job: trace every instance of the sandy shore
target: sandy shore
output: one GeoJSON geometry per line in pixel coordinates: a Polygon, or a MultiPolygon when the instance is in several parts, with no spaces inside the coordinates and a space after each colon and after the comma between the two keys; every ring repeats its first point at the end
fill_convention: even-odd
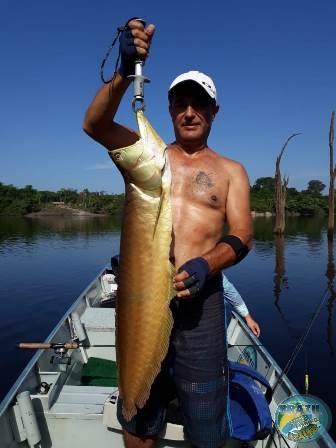
{"type": "Polygon", "coordinates": [[[56,205],[58,206],[49,207],[45,209],[38,212],[33,212],[25,215],[25,217],[34,218],[49,217],[53,216],[66,217],[90,217],[109,216],[106,214],[99,214],[90,212],[83,210],[70,207],[66,205],[56,205]]]}

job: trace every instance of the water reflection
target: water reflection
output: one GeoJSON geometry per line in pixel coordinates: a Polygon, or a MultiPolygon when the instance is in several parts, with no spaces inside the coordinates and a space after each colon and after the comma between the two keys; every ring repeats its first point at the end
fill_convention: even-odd
{"type": "Polygon", "coordinates": [[[53,236],[57,236],[58,240],[63,240],[68,241],[78,237],[89,239],[94,235],[96,237],[104,237],[107,233],[116,232],[120,232],[121,221],[120,216],[96,217],[76,217],[72,218],[56,217],[48,216],[50,217],[36,218],[6,217],[0,217],[0,253],[4,250],[9,251],[11,247],[15,247],[23,245],[28,248],[35,245],[36,241],[47,239],[53,236]]]}
{"type": "Polygon", "coordinates": [[[306,237],[308,242],[321,242],[323,237],[323,233],[326,227],[326,217],[322,216],[318,216],[309,218],[299,216],[301,217],[288,217],[286,221],[286,236],[297,236],[301,235],[306,237]]]}
{"type": "MultiPolygon", "coordinates": [[[[286,239],[294,237],[303,237],[313,248],[320,244],[323,240],[323,236],[326,230],[327,224],[327,218],[323,216],[309,217],[303,217],[291,216],[286,218],[286,228],[285,235],[286,239]]],[[[254,238],[259,241],[268,241],[273,242],[274,238],[273,230],[274,226],[274,218],[272,217],[267,218],[263,217],[258,217],[254,219],[254,238]]]]}
{"type": "Polygon", "coordinates": [[[331,356],[334,354],[333,337],[333,309],[336,297],[336,292],[334,287],[335,269],[333,250],[333,241],[328,239],[327,238],[328,244],[328,258],[326,274],[325,274],[328,280],[327,285],[330,295],[329,299],[327,303],[328,316],[327,321],[327,341],[329,348],[331,356]]]}
{"type": "Polygon", "coordinates": [[[278,309],[282,315],[279,303],[280,298],[282,290],[289,287],[288,282],[288,277],[284,274],[286,273],[285,266],[285,258],[284,254],[285,240],[285,235],[274,235],[275,253],[275,265],[274,286],[273,291],[275,299],[275,305],[278,309]]]}

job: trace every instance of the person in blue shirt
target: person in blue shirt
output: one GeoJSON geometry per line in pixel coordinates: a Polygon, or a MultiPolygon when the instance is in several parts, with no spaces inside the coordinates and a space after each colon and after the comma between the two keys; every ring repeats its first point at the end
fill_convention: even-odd
{"type": "Polygon", "coordinates": [[[255,336],[259,337],[260,333],[260,329],[259,325],[252,317],[243,299],[240,294],[232,283],[227,279],[226,275],[222,274],[223,279],[224,299],[232,306],[233,310],[239,314],[239,315],[245,319],[247,325],[251,330],[255,336]]]}

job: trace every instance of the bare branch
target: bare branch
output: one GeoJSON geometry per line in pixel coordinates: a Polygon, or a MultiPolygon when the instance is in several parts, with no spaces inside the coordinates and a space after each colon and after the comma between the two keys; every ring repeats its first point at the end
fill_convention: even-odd
{"type": "Polygon", "coordinates": [[[279,155],[278,156],[276,160],[276,164],[279,165],[283,154],[288,144],[291,139],[298,135],[301,135],[301,133],[294,133],[290,136],[289,136],[282,148],[279,155]]]}
{"type": "Polygon", "coordinates": [[[334,123],[335,111],[332,111],[330,124],[329,135],[329,146],[333,146],[334,140],[334,123]]]}
{"type": "Polygon", "coordinates": [[[282,179],[281,175],[280,166],[280,162],[284,152],[290,140],[301,133],[294,133],[288,137],[279,154],[276,160],[275,181],[275,205],[276,213],[275,222],[274,233],[279,234],[283,234],[285,227],[285,215],[286,193],[287,187],[289,180],[288,176],[282,179]]]}

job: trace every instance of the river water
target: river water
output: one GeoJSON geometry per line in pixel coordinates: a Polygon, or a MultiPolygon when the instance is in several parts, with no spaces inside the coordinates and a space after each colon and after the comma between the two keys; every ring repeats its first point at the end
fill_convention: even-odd
{"type": "MultiPolygon", "coordinates": [[[[304,393],[304,375],[307,368],[310,376],[310,393],[324,400],[329,406],[336,420],[336,398],[334,391],[336,372],[335,350],[336,300],[334,250],[326,241],[326,218],[287,218],[285,239],[274,238],[272,218],[255,218],[254,223],[254,249],[242,263],[228,269],[226,273],[245,299],[251,313],[261,326],[261,341],[280,365],[284,366],[321,302],[320,310],[302,349],[295,361],[288,375],[300,392],[304,393]]],[[[74,300],[114,254],[118,253],[120,230],[118,222],[112,218],[54,218],[34,219],[7,217],[0,217],[0,355],[1,365],[0,402],[33,353],[14,348],[16,343],[22,341],[43,341],[74,300]]],[[[336,439],[335,423],[330,430],[331,435],[336,439]]]]}

